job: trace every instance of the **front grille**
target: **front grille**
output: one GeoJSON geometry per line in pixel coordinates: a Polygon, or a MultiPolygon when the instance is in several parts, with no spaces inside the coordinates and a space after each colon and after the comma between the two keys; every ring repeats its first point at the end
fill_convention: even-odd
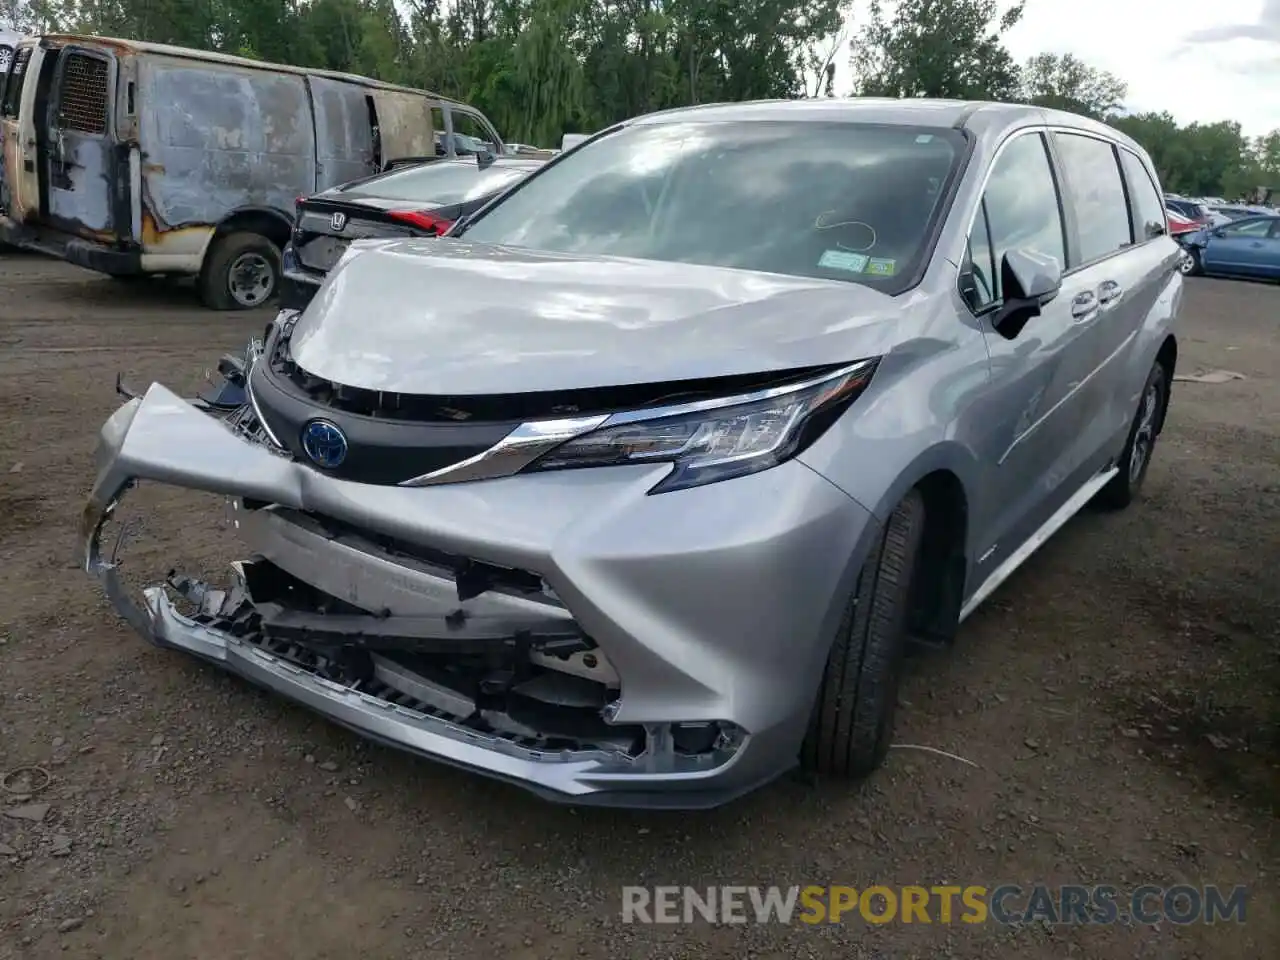
{"type": "Polygon", "coordinates": [[[101,135],[107,132],[109,94],[108,89],[109,66],[107,60],[81,53],[69,53],[66,58],[59,96],[59,128],[94,135],[101,135]]]}

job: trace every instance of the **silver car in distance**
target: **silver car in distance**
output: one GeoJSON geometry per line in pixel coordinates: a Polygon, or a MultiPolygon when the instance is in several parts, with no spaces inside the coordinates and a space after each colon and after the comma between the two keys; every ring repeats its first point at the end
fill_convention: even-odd
{"type": "Polygon", "coordinates": [[[953,102],[831,99],[704,106],[646,116],[615,126],[555,160],[439,238],[356,242],[302,314],[283,313],[225,371],[219,395],[192,402],[157,384],[129,400],[104,424],[82,533],[87,564],[125,618],[153,643],[200,656],[381,742],[575,803],[678,807],[716,806],[799,765],[823,776],[866,776],[886,758],[903,655],[913,645],[949,645],[961,621],[1086,502],[1122,508],[1137,496],[1164,420],[1177,351],[1173,330],[1184,283],[1149,155],[1119,131],[1076,116],[1025,106],[953,102]],[[131,598],[122,587],[114,549],[101,547],[103,521],[138,480],[226,495],[244,548],[221,584],[177,574],[131,598]]]}

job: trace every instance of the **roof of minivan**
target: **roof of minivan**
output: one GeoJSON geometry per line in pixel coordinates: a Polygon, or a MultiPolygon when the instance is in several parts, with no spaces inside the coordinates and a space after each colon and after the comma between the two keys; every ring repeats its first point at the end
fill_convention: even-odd
{"type": "Polygon", "coordinates": [[[979,133],[997,133],[1020,126],[1038,124],[1067,127],[1083,131],[1100,133],[1138,149],[1138,145],[1121,131],[1092,119],[1067,112],[1022,104],[941,99],[848,97],[789,100],[780,99],[700,105],[677,108],[637,118],[634,122],[639,124],[660,123],[686,118],[710,121],[730,120],[854,121],[868,123],[914,125],[940,127],[960,127],[979,133]]]}
{"type": "Polygon", "coordinates": [[[107,48],[118,54],[150,53],[172,57],[199,60],[274,72],[316,76],[347,81],[368,88],[425,95],[439,101],[474,110],[464,103],[433,92],[389,83],[364,76],[322,69],[275,63],[220,53],[170,45],[97,36],[68,34],[45,34],[31,38],[50,41],[59,45],[74,44],[107,48]]]}

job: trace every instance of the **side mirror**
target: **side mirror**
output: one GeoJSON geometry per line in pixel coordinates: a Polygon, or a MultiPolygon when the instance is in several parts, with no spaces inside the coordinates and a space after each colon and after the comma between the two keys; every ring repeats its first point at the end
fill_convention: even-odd
{"type": "Polygon", "coordinates": [[[1215,227],[1210,232],[1211,236],[1221,238],[1226,235],[1225,229],[1222,227],[1215,227]]]}
{"type": "Polygon", "coordinates": [[[1004,301],[993,319],[993,326],[1003,336],[1011,340],[1018,336],[1028,321],[1041,314],[1042,307],[1057,297],[1061,289],[1063,269],[1056,259],[1028,249],[1016,249],[1005,253],[1001,263],[1001,286],[1004,301]]]}

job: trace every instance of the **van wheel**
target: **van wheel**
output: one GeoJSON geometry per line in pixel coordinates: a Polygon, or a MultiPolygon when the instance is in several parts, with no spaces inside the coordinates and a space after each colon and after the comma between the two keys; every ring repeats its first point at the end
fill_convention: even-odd
{"type": "Polygon", "coordinates": [[[889,747],[905,648],[912,583],[925,520],[924,500],[914,489],[891,514],[879,541],[864,564],[828,658],[801,754],[802,767],[815,773],[854,778],[866,776],[881,765],[889,747]]]}
{"type": "Polygon", "coordinates": [[[1161,427],[1168,396],[1168,378],[1162,363],[1157,361],[1153,366],[1144,386],[1142,396],[1129,432],[1128,440],[1118,463],[1118,472],[1094,497],[1093,503],[1100,508],[1113,510],[1125,508],[1137,497],[1148,470],[1161,427]]]}
{"type": "Polygon", "coordinates": [[[281,255],[278,247],[263,235],[249,232],[238,232],[216,237],[206,256],[199,280],[201,299],[208,308],[219,310],[240,310],[257,308],[268,302],[278,289],[281,270],[281,255]]]}

